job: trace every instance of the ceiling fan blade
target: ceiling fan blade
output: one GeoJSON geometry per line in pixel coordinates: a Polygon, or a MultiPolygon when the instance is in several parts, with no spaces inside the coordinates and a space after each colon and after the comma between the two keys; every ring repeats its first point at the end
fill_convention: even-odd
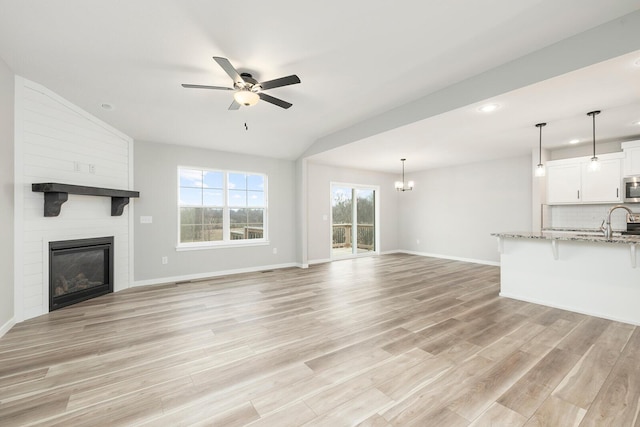
{"type": "Polygon", "coordinates": [[[228,59],[220,57],[212,57],[223,69],[233,80],[236,84],[242,87],[246,86],[246,82],[244,80],[233,66],[228,59]]]}
{"type": "Polygon", "coordinates": [[[209,89],[220,90],[234,90],[233,88],[214,86],[201,85],[191,84],[182,84],[182,87],[187,88],[209,89]]]}
{"type": "Polygon", "coordinates": [[[261,92],[258,94],[261,100],[273,104],[282,108],[286,109],[291,108],[292,104],[277,98],[271,96],[261,92]]]}
{"type": "Polygon", "coordinates": [[[229,106],[228,110],[238,110],[241,106],[241,104],[239,103],[234,99],[230,106],[229,106]]]}
{"type": "Polygon", "coordinates": [[[301,83],[300,79],[296,74],[288,76],[260,83],[262,90],[266,90],[284,86],[301,83]]]}

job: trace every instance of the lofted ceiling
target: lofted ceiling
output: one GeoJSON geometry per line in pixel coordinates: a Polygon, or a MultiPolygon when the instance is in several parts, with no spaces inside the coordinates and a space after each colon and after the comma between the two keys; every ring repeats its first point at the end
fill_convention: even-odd
{"type": "MultiPolygon", "coordinates": [[[[295,160],[321,138],[550,45],[640,9],[640,0],[519,0],[454,1],[428,0],[397,3],[367,0],[308,2],[288,0],[235,3],[194,0],[63,0],[0,0],[0,57],[19,75],[41,84],[137,140],[175,144],[295,160]],[[212,56],[227,57],[238,70],[252,73],[259,82],[297,73],[303,83],[274,89],[267,93],[294,104],[288,111],[263,102],[251,107],[229,112],[232,92],[184,89],[181,83],[221,86],[232,86],[230,77],[213,61],[212,56]],[[106,111],[101,105],[109,104],[114,108],[106,111]]],[[[601,109],[598,134],[607,139],[640,136],[640,127],[631,124],[640,120],[640,51],[494,97],[502,107],[491,115],[479,114],[474,104],[391,130],[312,156],[317,161],[366,169],[397,172],[399,157],[409,157],[415,170],[531,152],[538,138],[534,124],[546,120],[544,146],[557,148],[571,138],[589,138],[591,126],[585,114],[591,109],[601,109]]]]}
{"type": "Polygon", "coordinates": [[[557,149],[577,145],[587,145],[588,152],[593,146],[593,119],[585,113],[596,110],[602,111],[596,117],[596,143],[640,139],[640,50],[503,94],[400,127],[312,156],[314,161],[329,164],[397,173],[400,168],[400,157],[407,157],[407,169],[421,170],[523,155],[538,149],[540,135],[536,123],[546,123],[542,133],[542,149],[557,149]],[[485,105],[498,105],[498,109],[488,114],[479,110],[485,105]]]}

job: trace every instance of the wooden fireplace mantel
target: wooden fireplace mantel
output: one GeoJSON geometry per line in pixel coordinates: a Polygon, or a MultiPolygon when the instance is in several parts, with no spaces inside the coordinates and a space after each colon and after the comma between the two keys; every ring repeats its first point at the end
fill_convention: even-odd
{"type": "Polygon", "coordinates": [[[32,192],[44,192],[44,217],[51,217],[58,216],[60,212],[62,204],[68,200],[68,194],[85,195],[107,197],[111,197],[111,216],[118,216],[122,215],[124,208],[129,202],[129,197],[139,198],[139,191],[134,191],[83,186],[57,183],[32,183],[32,192]]]}

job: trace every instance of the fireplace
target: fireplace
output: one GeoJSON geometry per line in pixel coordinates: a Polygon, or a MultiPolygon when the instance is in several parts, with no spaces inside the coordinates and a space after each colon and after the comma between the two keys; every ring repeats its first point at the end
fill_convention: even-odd
{"type": "Polygon", "coordinates": [[[114,258],[113,247],[114,237],[109,237],[49,242],[49,311],[51,311],[95,297],[113,292],[113,262],[114,258]]]}

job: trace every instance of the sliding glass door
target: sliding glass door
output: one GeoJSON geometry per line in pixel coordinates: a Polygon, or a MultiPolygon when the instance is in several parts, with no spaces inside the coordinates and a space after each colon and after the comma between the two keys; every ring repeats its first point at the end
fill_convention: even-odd
{"type": "Polygon", "coordinates": [[[332,226],[332,245],[331,250],[332,258],[377,252],[376,219],[376,202],[377,188],[340,184],[331,184],[332,226]]]}

